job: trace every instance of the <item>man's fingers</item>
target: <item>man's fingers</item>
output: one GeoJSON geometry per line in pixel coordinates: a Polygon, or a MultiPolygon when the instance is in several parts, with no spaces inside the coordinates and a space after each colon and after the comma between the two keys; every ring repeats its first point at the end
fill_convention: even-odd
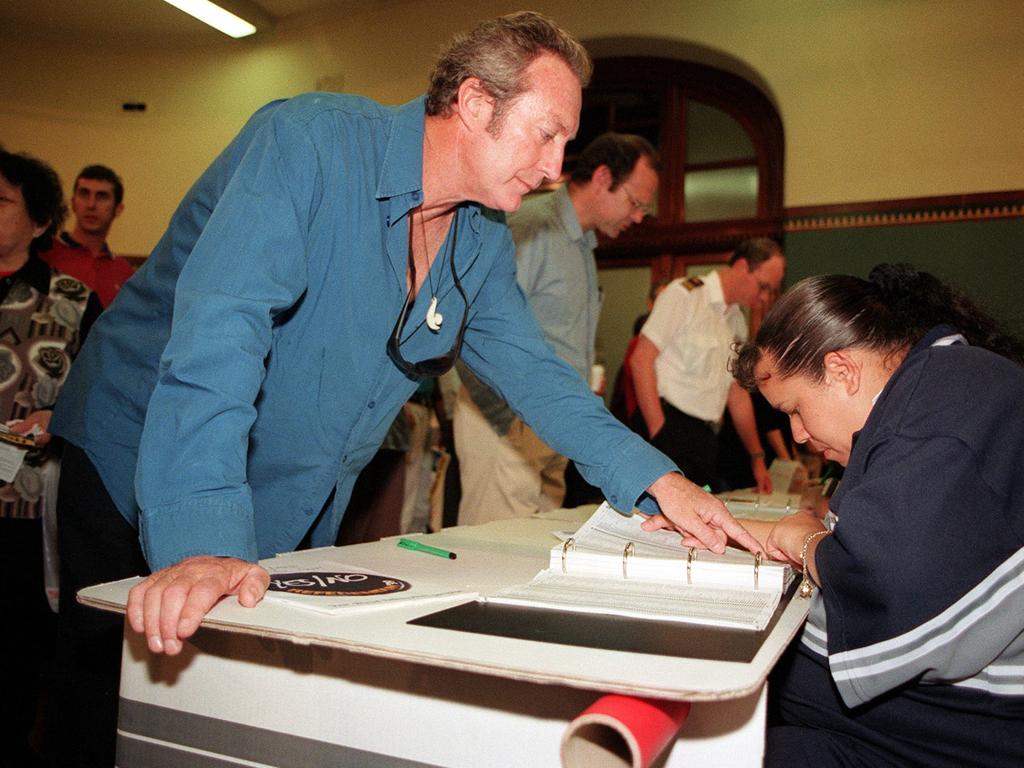
{"type": "Polygon", "coordinates": [[[712,519],[707,522],[698,514],[691,514],[686,515],[685,523],[675,526],[685,535],[684,544],[687,539],[691,539],[697,542],[688,545],[708,549],[719,554],[725,551],[727,541],[727,537],[718,524],[717,520],[712,519]]]}
{"type": "Polygon", "coordinates": [[[185,579],[176,578],[162,592],[159,610],[159,630],[165,652],[173,656],[180,648],[178,642],[180,638],[178,629],[183,609],[192,596],[191,584],[185,579]]]}
{"type": "Polygon", "coordinates": [[[727,533],[730,538],[751,552],[765,554],[765,550],[757,539],[746,530],[741,524],[730,518],[722,528],[727,533]]]}
{"type": "Polygon", "coordinates": [[[144,599],[150,583],[149,579],[145,579],[134,586],[129,592],[127,607],[126,612],[131,628],[137,633],[143,633],[145,627],[144,622],[144,599]]]}
{"type": "Polygon", "coordinates": [[[176,639],[181,640],[187,639],[195,633],[204,617],[220,599],[225,592],[224,579],[211,575],[196,580],[187,585],[187,593],[177,612],[173,617],[175,621],[172,630],[176,639]]]}
{"type": "Polygon", "coordinates": [[[205,616],[224,595],[237,594],[242,605],[252,607],[260,601],[269,583],[269,574],[257,565],[239,559],[198,556],[156,572],[132,588],[129,594],[127,616],[133,630],[144,634],[150,652],[174,655],[182,651],[182,641],[194,634],[205,616]]]}
{"type": "Polygon", "coordinates": [[[143,602],[143,632],[150,650],[157,653],[164,652],[163,635],[160,625],[164,585],[159,575],[154,575],[146,579],[151,582],[144,595],[143,602]]]}
{"type": "Polygon", "coordinates": [[[253,566],[245,576],[238,589],[238,598],[241,605],[248,608],[254,607],[263,597],[269,585],[269,573],[261,567],[253,566]]]}
{"type": "Polygon", "coordinates": [[[661,513],[651,515],[641,522],[641,528],[646,531],[654,531],[662,529],[670,529],[675,530],[674,524],[661,513]]]}
{"type": "Polygon", "coordinates": [[[727,540],[724,534],[701,521],[699,517],[695,516],[683,526],[675,523],[663,515],[657,513],[641,523],[641,529],[648,531],[655,531],[661,529],[669,529],[680,532],[684,536],[683,543],[690,542],[686,546],[694,546],[720,553],[724,552],[727,540]]]}
{"type": "Polygon", "coordinates": [[[701,521],[688,527],[691,535],[698,539],[702,546],[718,554],[725,552],[727,541],[727,536],[720,530],[711,527],[701,521]]]}

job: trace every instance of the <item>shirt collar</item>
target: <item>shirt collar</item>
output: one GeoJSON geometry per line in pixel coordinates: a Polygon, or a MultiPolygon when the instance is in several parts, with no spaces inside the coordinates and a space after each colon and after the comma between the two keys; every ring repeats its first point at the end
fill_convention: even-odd
{"type": "MultiPolygon", "coordinates": [[[[68,232],[65,231],[60,234],[59,239],[68,246],[74,249],[87,250],[84,245],[77,242],[68,232]]],[[[96,256],[107,257],[112,257],[108,244],[104,241],[101,252],[96,256]]]]}
{"type": "Polygon", "coordinates": [[[30,255],[29,259],[15,272],[0,281],[4,296],[12,284],[19,280],[29,285],[42,294],[48,293],[49,289],[51,270],[43,261],[34,255],[30,255]]]}
{"type": "Polygon", "coordinates": [[[596,233],[592,228],[584,232],[581,227],[576,210],[573,204],[566,184],[561,186],[552,193],[554,206],[560,223],[564,230],[572,241],[579,243],[591,250],[597,247],[597,238],[596,233]]]}
{"type": "Polygon", "coordinates": [[[400,217],[421,203],[423,198],[422,181],[422,160],[424,133],[425,97],[421,96],[396,108],[375,195],[378,200],[393,200],[392,211],[400,217]]]}
{"type": "Polygon", "coordinates": [[[705,294],[708,302],[712,304],[716,304],[721,306],[723,311],[727,308],[718,271],[714,270],[703,277],[705,294]]]}
{"type": "MultiPolygon", "coordinates": [[[[911,350],[907,356],[883,387],[872,399],[872,411],[888,388],[890,384],[897,376],[900,371],[912,357],[934,346],[969,345],[968,340],[951,326],[942,324],[931,328],[911,350]]],[[[853,434],[854,443],[860,432],[859,431],[853,434]]]]}
{"type": "MultiPolygon", "coordinates": [[[[425,96],[421,96],[395,108],[375,195],[386,211],[386,225],[389,230],[387,250],[397,278],[404,285],[408,256],[407,229],[398,226],[410,211],[423,202],[423,156],[425,105],[425,96]]],[[[468,268],[478,251],[481,210],[479,204],[461,205],[456,213],[460,217],[459,242],[456,249],[456,260],[460,275],[468,268]]],[[[451,290],[452,284],[443,284],[443,290],[451,290]]]]}

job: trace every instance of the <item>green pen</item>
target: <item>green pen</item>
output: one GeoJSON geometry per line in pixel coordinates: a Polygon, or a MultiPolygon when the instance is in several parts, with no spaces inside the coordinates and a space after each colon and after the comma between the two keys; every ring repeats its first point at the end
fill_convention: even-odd
{"type": "Polygon", "coordinates": [[[401,538],[397,541],[398,546],[409,550],[422,552],[453,560],[457,558],[456,553],[430,546],[414,540],[405,538],[401,538]]]}

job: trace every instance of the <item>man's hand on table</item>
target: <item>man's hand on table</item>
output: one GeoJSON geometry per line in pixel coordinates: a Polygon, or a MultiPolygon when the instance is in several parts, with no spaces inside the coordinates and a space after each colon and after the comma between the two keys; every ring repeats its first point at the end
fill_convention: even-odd
{"type": "Polygon", "coordinates": [[[145,635],[150,652],[177,655],[182,650],[182,641],[194,634],[203,618],[223,596],[237,595],[240,605],[253,608],[263,597],[269,584],[269,574],[260,566],[240,559],[225,557],[195,556],[156,572],[130,590],[127,605],[127,617],[133,630],[145,635]]]}
{"type": "Polygon", "coordinates": [[[678,473],[668,473],[660,478],[648,488],[648,492],[656,498],[663,513],[652,516],[641,524],[648,531],[663,528],[671,528],[683,534],[683,545],[708,549],[717,553],[723,553],[729,538],[752,552],[765,552],[758,542],[729,512],[718,498],[698,487],[678,473]]]}

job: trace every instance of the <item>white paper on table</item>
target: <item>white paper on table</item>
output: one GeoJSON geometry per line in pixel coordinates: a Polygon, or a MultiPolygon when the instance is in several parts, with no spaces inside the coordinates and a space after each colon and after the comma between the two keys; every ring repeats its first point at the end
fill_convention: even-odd
{"type": "Polygon", "coordinates": [[[345,613],[357,610],[382,608],[417,601],[437,600],[463,596],[470,599],[476,597],[477,593],[453,589],[449,586],[442,586],[419,579],[414,583],[399,576],[387,575],[363,567],[330,561],[321,561],[316,563],[300,565],[290,564],[275,565],[263,563],[271,578],[271,588],[266,592],[265,599],[278,603],[321,613],[345,613]],[[373,594],[352,594],[342,590],[370,591],[373,594]],[[278,591],[274,586],[288,587],[292,591],[278,591]]]}

